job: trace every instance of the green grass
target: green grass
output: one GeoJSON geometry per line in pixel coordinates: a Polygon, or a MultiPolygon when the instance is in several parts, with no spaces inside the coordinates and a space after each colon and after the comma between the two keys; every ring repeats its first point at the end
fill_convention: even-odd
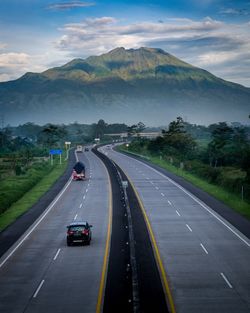
{"type": "Polygon", "coordinates": [[[137,153],[132,152],[121,146],[118,148],[122,153],[122,151],[126,152],[145,158],[152,163],[158,165],[163,168],[177,175],[182,177],[186,180],[190,182],[194,185],[205,191],[216,198],[224,203],[245,217],[250,220],[250,204],[245,201],[242,201],[240,197],[231,193],[227,191],[221,187],[207,182],[207,181],[176,167],[172,165],[166,161],[157,157],[150,156],[149,154],[145,155],[141,155],[137,153]]]}
{"type": "Polygon", "coordinates": [[[67,161],[63,161],[61,165],[59,163],[53,167],[53,170],[48,173],[42,178],[27,192],[17,201],[10,206],[5,212],[0,215],[0,232],[9,225],[25,212],[40,199],[43,194],[50,189],[50,188],[58,178],[62,175],[65,170],[67,165],[67,161]]]}

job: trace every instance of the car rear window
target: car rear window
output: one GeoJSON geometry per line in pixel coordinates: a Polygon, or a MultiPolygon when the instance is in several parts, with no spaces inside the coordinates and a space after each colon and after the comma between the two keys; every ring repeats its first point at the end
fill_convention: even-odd
{"type": "Polygon", "coordinates": [[[85,229],[86,229],[86,225],[79,225],[77,226],[71,226],[70,225],[69,230],[74,231],[81,231],[85,229]]]}

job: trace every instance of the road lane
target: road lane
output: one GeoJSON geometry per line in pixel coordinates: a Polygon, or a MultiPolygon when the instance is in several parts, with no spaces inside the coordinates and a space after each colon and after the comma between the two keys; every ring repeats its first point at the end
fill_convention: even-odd
{"type": "Polygon", "coordinates": [[[102,148],[125,172],[132,180],[143,202],[146,212],[151,224],[170,283],[178,313],[200,312],[231,313],[240,312],[245,313],[250,311],[250,257],[249,240],[232,226],[210,209],[180,188],[169,179],[143,163],[114,151],[102,148]]]}
{"type": "MultiPolygon", "coordinates": [[[[160,259],[155,260],[154,253],[157,249],[153,249],[149,237],[148,226],[145,221],[138,198],[130,183],[127,184],[126,193],[121,181],[128,180],[121,169],[116,166],[104,155],[95,151],[95,152],[104,162],[109,172],[112,186],[113,208],[112,236],[111,240],[107,280],[105,289],[104,312],[124,313],[133,312],[155,313],[170,312],[167,307],[166,297],[157,265],[159,264],[160,259]]],[[[176,312],[171,304],[172,309],[171,312],[176,312]]],[[[168,294],[170,301],[171,295],[168,294]]]]}
{"type": "Polygon", "coordinates": [[[85,312],[95,312],[98,299],[98,294],[102,273],[109,217],[109,186],[107,172],[101,161],[91,152],[78,154],[79,159],[86,164],[87,177],[92,177],[84,181],[73,181],[69,186],[53,208],[17,250],[0,269],[0,312],[58,312],[62,313],[71,311],[72,307],[81,308],[85,312]],[[87,246],[76,245],[68,248],[66,242],[66,225],[74,220],[88,220],[93,226],[93,235],[91,245],[87,246]]]}

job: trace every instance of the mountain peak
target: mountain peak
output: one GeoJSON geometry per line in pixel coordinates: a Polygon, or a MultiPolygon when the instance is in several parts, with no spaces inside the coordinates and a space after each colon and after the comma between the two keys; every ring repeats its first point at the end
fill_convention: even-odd
{"type": "Polygon", "coordinates": [[[170,54],[159,48],[142,47],[138,48],[134,48],[126,49],[123,47],[118,47],[112,50],[107,53],[103,54],[104,55],[109,55],[132,54],[132,55],[137,54],[143,53],[156,54],[160,54],[164,55],[171,56],[170,54]]]}
{"type": "Polygon", "coordinates": [[[144,117],[143,122],[152,124],[152,118],[162,125],[167,117],[183,116],[202,121],[208,120],[215,121],[214,112],[216,112],[216,119],[231,120],[231,118],[241,121],[247,117],[249,112],[250,89],[220,79],[206,71],[188,64],[161,49],[144,47],[133,49],[127,49],[120,47],[99,56],[92,56],[85,59],[75,59],[63,66],[50,69],[42,73],[27,73],[19,79],[11,82],[0,83],[1,110],[8,116],[18,121],[28,121],[30,117],[34,121],[40,120],[52,122],[51,118],[60,118],[62,122],[82,118],[89,118],[92,122],[98,117],[107,120],[111,118],[118,121],[125,120],[134,123],[144,117]]]}

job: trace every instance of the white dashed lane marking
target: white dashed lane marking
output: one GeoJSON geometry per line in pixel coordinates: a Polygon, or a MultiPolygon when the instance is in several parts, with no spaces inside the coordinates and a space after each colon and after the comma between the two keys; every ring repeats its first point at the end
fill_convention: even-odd
{"type": "Polygon", "coordinates": [[[186,226],[190,231],[191,233],[192,231],[192,229],[191,228],[187,223],[186,226]]]}
{"type": "Polygon", "coordinates": [[[56,260],[61,250],[60,248],[59,248],[56,254],[53,259],[54,260],[56,260]]]}
{"type": "Polygon", "coordinates": [[[42,280],[37,289],[34,295],[33,294],[33,298],[36,298],[45,281],[46,280],[42,280]]]}
{"type": "Polygon", "coordinates": [[[229,287],[230,288],[232,289],[233,287],[227,278],[224,273],[220,273],[222,277],[226,283],[229,287]]]}
{"type": "Polygon", "coordinates": [[[200,243],[201,248],[205,251],[206,254],[208,254],[208,252],[202,243],[200,243]]]}

